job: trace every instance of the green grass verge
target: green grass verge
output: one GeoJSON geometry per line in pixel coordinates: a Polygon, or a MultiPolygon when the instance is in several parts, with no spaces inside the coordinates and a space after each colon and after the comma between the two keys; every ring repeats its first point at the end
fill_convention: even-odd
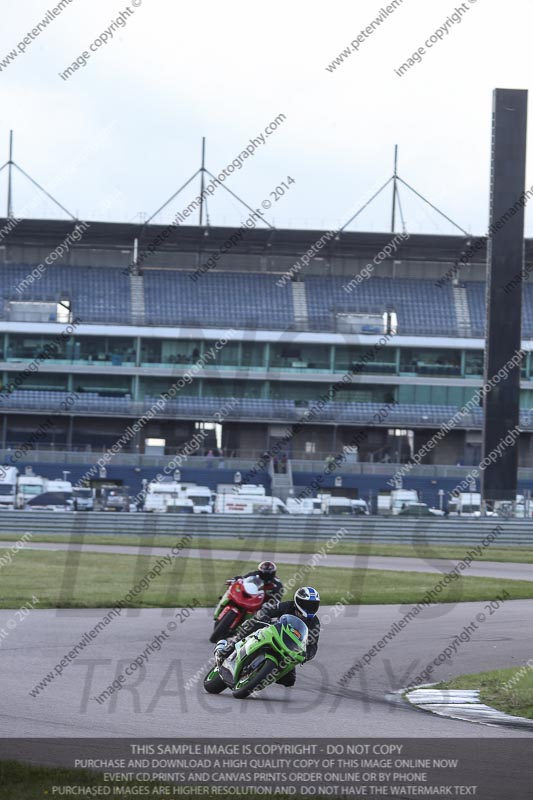
{"type": "MultiPolygon", "coordinates": [[[[373,544],[350,542],[339,542],[331,552],[337,554],[427,558],[462,559],[470,548],[468,545],[460,546],[427,546],[411,544],[400,545],[394,544],[373,544]]],[[[275,557],[276,553],[314,553],[325,544],[325,540],[313,541],[267,538],[261,539],[220,539],[213,537],[208,540],[204,538],[198,538],[191,541],[190,547],[202,549],[213,549],[260,552],[275,557]]],[[[33,537],[30,542],[63,543],[67,541],[78,544],[127,545],[136,547],[151,546],[171,546],[182,536],[140,536],[132,534],[116,535],[87,534],[83,537],[70,538],[63,535],[42,534],[33,537]]],[[[507,547],[503,548],[487,547],[476,560],[515,563],[533,563],[533,548],[507,547]]],[[[15,541],[20,537],[20,533],[15,534],[0,534],[0,541],[15,541]]]]}
{"type": "MultiPolygon", "coordinates": [[[[78,787],[89,787],[110,786],[109,781],[105,782],[102,774],[87,771],[45,767],[28,765],[13,761],[0,761],[0,800],[35,800],[42,798],[53,798],[53,786],[65,787],[69,786],[78,787]]],[[[149,800],[166,796],[152,791],[163,784],[133,781],[120,781],[120,786],[136,787],[149,786],[153,793],[149,796],[145,794],[129,794],[124,797],[139,796],[149,800]]],[[[67,796],[91,797],[91,795],[80,794],[67,796]]],[[[66,796],[56,794],[55,796],[66,796]]]]}
{"type": "MultiPolygon", "coordinates": [[[[56,797],[87,797],[96,796],[105,797],[114,795],[70,794],[53,794],[53,787],[127,787],[131,790],[114,796],[121,797],[141,797],[145,800],[158,800],[165,797],[178,797],[172,793],[175,785],[156,782],[140,782],[133,780],[124,780],[112,783],[103,779],[103,774],[81,770],[35,766],[13,761],[0,761],[0,800],[33,800],[56,797]],[[131,788],[139,789],[143,787],[145,791],[135,791],[131,788]],[[145,794],[147,787],[151,790],[149,794],[145,794]]],[[[264,800],[265,794],[246,793],[243,797],[249,800],[264,800]]],[[[301,800],[300,796],[280,794],[276,793],[276,797],[282,800],[301,800]]],[[[220,795],[202,794],[200,795],[190,795],[190,797],[200,797],[204,800],[218,800],[220,795]]],[[[230,796],[240,798],[237,793],[230,796]]]]}
{"type": "MultiPolygon", "coordinates": [[[[40,600],[37,608],[76,607],[112,607],[149,573],[158,560],[156,556],[129,556],[93,553],[78,553],[62,551],[21,551],[13,561],[1,569],[0,608],[18,608],[35,596],[40,600]]],[[[347,598],[346,602],[358,604],[416,604],[440,579],[440,575],[425,573],[318,567],[312,570],[290,565],[280,565],[279,574],[285,585],[300,570],[299,583],[311,583],[319,589],[324,603],[331,604],[347,598]]],[[[249,570],[250,562],[187,558],[184,552],[174,559],[132,599],[131,605],[137,607],[157,607],[214,606],[227,577],[249,570]]],[[[439,600],[447,603],[488,600],[505,590],[509,591],[510,599],[533,599],[533,581],[516,581],[477,577],[467,577],[453,582],[439,596],[439,600]]]]}
{"type": "Polygon", "coordinates": [[[533,667],[522,666],[470,675],[460,676],[450,681],[441,683],[435,688],[446,689],[480,689],[480,700],[490,706],[512,715],[533,719],[533,667]]]}

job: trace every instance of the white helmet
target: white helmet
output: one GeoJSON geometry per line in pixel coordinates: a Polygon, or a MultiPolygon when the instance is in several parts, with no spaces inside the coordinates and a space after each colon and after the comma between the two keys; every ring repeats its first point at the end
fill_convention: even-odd
{"type": "Polygon", "coordinates": [[[302,614],[307,619],[313,618],[316,614],[320,605],[320,595],[313,587],[301,587],[296,592],[294,596],[294,602],[297,608],[302,614]]]}

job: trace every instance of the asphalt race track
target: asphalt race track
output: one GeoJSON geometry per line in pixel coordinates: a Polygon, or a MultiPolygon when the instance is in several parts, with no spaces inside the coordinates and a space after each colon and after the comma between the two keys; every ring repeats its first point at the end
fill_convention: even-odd
{"type": "Polygon", "coordinates": [[[435,669],[432,679],[444,679],[459,674],[525,663],[531,657],[530,636],[533,601],[508,601],[491,615],[480,602],[438,606],[424,611],[397,635],[346,688],[339,685],[340,677],[409,609],[393,606],[342,607],[335,612],[328,607],[321,608],[322,634],[317,659],[299,668],[296,686],[290,689],[272,685],[255,698],[237,701],[227,692],[217,696],[205,695],[200,682],[188,689],[184,686],[197,673],[203,675],[213,647],[208,641],[212,617],[207,609],[194,609],[182,623],[172,609],[128,610],[114,620],[35,698],[28,693],[106,612],[102,610],[33,610],[13,627],[14,611],[0,611],[0,628],[6,633],[0,642],[2,699],[0,714],[0,737],[41,737],[252,736],[477,737],[529,737],[529,732],[445,719],[385,701],[385,695],[408,684],[431,661],[482,611],[487,617],[469,642],[462,643],[456,655],[435,669]],[[168,635],[159,651],[109,699],[100,704],[93,699],[146,648],[163,629],[168,635]]]}

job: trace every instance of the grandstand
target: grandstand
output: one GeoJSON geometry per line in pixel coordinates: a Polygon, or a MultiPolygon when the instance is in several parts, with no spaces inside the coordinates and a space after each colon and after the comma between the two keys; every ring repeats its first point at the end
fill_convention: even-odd
{"type": "MultiPolygon", "coordinates": [[[[290,466],[283,478],[260,470],[259,479],[280,491],[307,484],[326,457],[357,441],[358,466],[327,477],[323,485],[333,487],[341,474],[344,492],[377,492],[402,461],[465,405],[482,383],[485,305],[485,247],[478,248],[474,262],[463,266],[452,279],[442,282],[469,244],[463,236],[412,236],[401,243],[394,257],[375,266],[371,275],[349,291],[344,288],[390,240],[392,234],[342,233],[329,241],[318,256],[288,280],[280,281],[323,231],[246,230],[240,243],[194,281],[193,276],[233,231],[223,228],[176,227],[152,253],[148,246],[164,231],[163,227],[90,223],[84,235],[63,260],[47,263],[46,258],[72,230],[72,222],[23,220],[0,243],[2,412],[1,449],[4,460],[28,441],[39,422],[52,417],[53,423],[19,465],[37,462],[57,474],[60,464],[69,469],[83,451],[89,460],[112,444],[182,378],[194,369],[194,380],[182,381],[179,389],[119,452],[109,469],[130,485],[152,476],[155,464],[144,458],[147,438],[163,441],[166,457],[175,454],[201,427],[209,431],[205,449],[223,449],[216,476],[199,455],[190,461],[202,482],[232,481],[238,464],[251,464],[296,426],[296,432],[284,448],[290,466]],[[132,265],[135,239],[143,256],[141,270],[132,265]],[[68,320],[76,320],[76,329],[61,336],[68,320]],[[216,413],[231,398],[222,420],[216,413]],[[31,365],[48,344],[46,357],[31,365]]],[[[419,481],[427,476],[427,492],[436,492],[434,468],[466,467],[479,461],[483,410],[475,408],[429,454],[416,474],[419,481]]],[[[522,364],[520,465],[533,468],[533,382],[530,339],[533,335],[533,287],[524,287],[523,349],[528,353],[522,364]]],[[[533,240],[526,240],[526,263],[533,263],[533,240]]]]}

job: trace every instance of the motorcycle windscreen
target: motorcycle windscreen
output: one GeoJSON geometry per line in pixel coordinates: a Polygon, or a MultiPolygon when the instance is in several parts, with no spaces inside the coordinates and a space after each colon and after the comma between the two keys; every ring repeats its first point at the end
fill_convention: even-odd
{"type": "Polygon", "coordinates": [[[252,576],[247,578],[243,579],[243,589],[245,593],[249,596],[257,596],[260,592],[262,593],[264,585],[260,578],[252,576]]]}
{"type": "Polygon", "coordinates": [[[275,626],[279,633],[285,646],[292,651],[298,652],[307,646],[308,634],[308,627],[302,620],[292,615],[283,615],[275,626]]]}

